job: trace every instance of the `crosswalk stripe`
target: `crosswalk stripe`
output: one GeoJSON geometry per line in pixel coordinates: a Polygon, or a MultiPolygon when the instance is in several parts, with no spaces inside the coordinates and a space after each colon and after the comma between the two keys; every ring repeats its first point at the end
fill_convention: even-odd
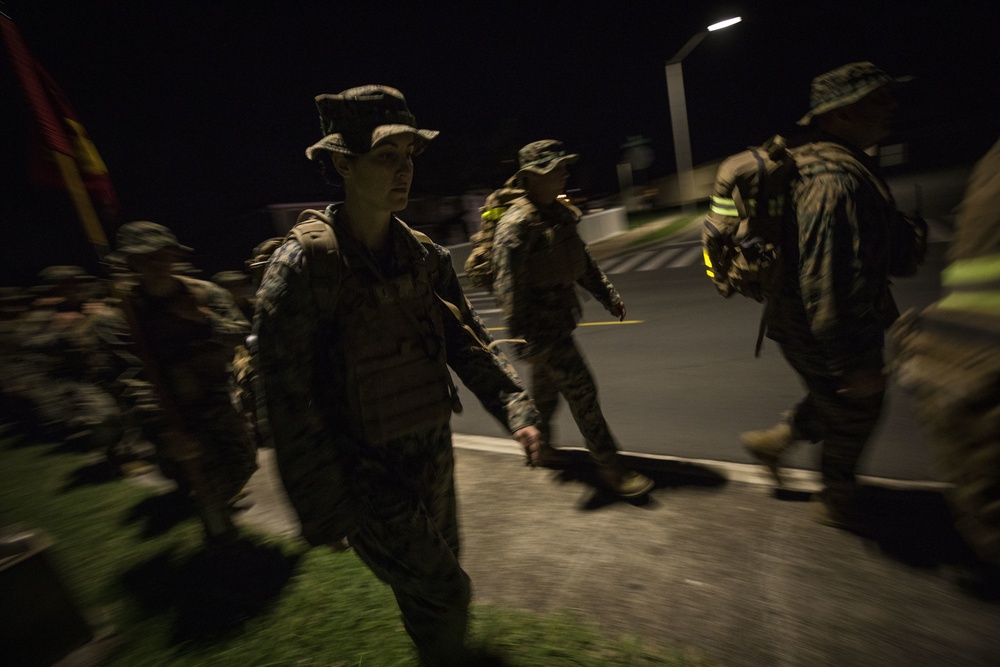
{"type": "Polygon", "coordinates": [[[635,270],[640,271],[645,271],[657,269],[665,265],[676,257],[684,252],[685,247],[673,247],[662,249],[653,257],[635,270]]]}
{"type": "Polygon", "coordinates": [[[700,244],[689,249],[678,258],[669,264],[669,268],[688,266],[696,263],[696,259],[702,256],[702,248],[700,244]]]}
{"type": "MultiPolygon", "coordinates": [[[[636,266],[640,264],[658,252],[655,250],[647,250],[630,255],[611,269],[610,273],[614,274],[623,273],[630,271],[636,266]]],[[[605,274],[609,273],[606,269],[605,274]]]]}

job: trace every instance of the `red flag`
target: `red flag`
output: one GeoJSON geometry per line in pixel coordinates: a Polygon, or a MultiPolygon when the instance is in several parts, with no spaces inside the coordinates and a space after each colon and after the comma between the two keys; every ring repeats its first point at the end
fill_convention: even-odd
{"type": "Polygon", "coordinates": [[[69,192],[90,241],[101,251],[106,251],[108,243],[98,215],[98,210],[109,221],[116,215],[118,202],[105,165],[63,92],[28,50],[16,26],[9,17],[0,13],[0,30],[14,71],[20,83],[33,125],[30,129],[29,173],[34,180],[43,185],[65,189],[69,192]]]}

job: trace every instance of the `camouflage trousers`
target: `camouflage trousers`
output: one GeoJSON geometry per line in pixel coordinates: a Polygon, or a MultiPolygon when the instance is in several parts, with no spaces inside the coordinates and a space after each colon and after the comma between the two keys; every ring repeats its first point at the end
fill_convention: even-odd
{"type": "MultiPolygon", "coordinates": [[[[226,402],[216,406],[202,406],[181,408],[184,412],[184,431],[196,439],[201,446],[199,459],[201,469],[211,485],[218,498],[227,502],[237,495],[257,469],[256,454],[256,444],[250,441],[241,416],[226,402]]],[[[158,448],[161,466],[165,475],[176,480],[181,488],[188,485],[181,467],[165,452],[158,448]]]]}
{"type": "Polygon", "coordinates": [[[783,344],[781,349],[788,362],[806,385],[808,395],[792,410],[791,425],[798,438],[821,443],[820,468],[827,498],[834,503],[851,503],[854,491],[856,470],[860,457],[880,418],[884,401],[884,392],[860,399],[847,398],[838,394],[840,379],[826,371],[824,362],[815,349],[783,344]]]}
{"type": "Polygon", "coordinates": [[[573,336],[569,333],[532,360],[531,393],[539,413],[538,427],[544,444],[552,444],[552,419],[558,406],[559,395],[564,397],[592,456],[600,463],[609,463],[618,453],[618,446],[603,415],[598,399],[597,389],[593,376],[576,344],[573,336]]]}
{"type": "Polygon", "coordinates": [[[905,340],[902,355],[906,359],[899,371],[901,384],[912,391],[916,401],[918,419],[929,435],[942,480],[953,485],[947,495],[955,515],[956,527],[978,556],[985,561],[1000,565],[1000,356],[996,349],[996,323],[991,334],[984,336],[972,326],[959,326],[936,331],[932,324],[905,340]]]}
{"type": "Polygon", "coordinates": [[[350,544],[375,575],[392,588],[401,612],[404,626],[415,645],[424,665],[466,665],[465,639],[471,591],[470,579],[459,563],[459,534],[454,475],[454,462],[450,429],[446,425],[429,432],[403,438],[379,447],[364,446],[359,453],[355,475],[359,491],[356,526],[349,536],[350,544]]]}

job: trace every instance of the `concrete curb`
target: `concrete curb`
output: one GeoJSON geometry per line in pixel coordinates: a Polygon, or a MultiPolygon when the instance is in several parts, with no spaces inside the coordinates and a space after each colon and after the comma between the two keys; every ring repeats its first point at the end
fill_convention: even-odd
{"type": "MultiPolygon", "coordinates": [[[[759,486],[774,486],[773,479],[760,465],[630,452],[621,452],[628,459],[641,461],[682,463],[690,465],[693,469],[702,468],[717,473],[730,481],[759,486]]],[[[524,457],[522,447],[514,440],[488,436],[453,434],[454,448],[524,457]]],[[[951,488],[950,484],[928,480],[910,480],[860,475],[858,480],[867,485],[899,490],[942,491],[951,488]]],[[[792,468],[785,468],[784,473],[787,482],[784,490],[795,492],[814,493],[822,489],[821,476],[816,471],[792,468]]],[[[586,452],[585,448],[569,447],[561,449],[582,454],[586,452]]]]}

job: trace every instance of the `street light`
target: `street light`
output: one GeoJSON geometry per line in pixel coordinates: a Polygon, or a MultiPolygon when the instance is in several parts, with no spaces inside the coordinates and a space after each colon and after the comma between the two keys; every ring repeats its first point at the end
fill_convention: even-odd
{"type": "Polygon", "coordinates": [[[665,67],[678,177],[679,194],[681,198],[683,212],[694,212],[694,176],[681,62],[709,33],[728,27],[741,21],[741,17],[734,17],[711,25],[696,34],[667,62],[665,67]]]}

